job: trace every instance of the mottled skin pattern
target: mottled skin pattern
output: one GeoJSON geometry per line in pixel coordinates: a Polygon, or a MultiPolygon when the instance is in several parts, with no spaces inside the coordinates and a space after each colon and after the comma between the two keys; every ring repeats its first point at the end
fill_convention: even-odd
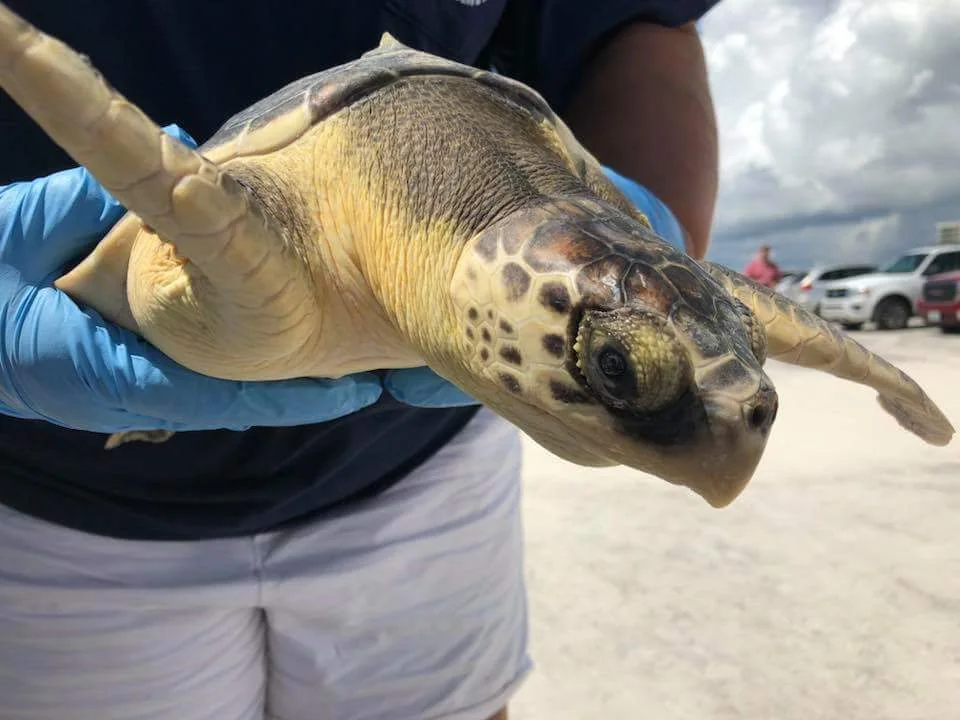
{"type": "MultiPolygon", "coordinates": [[[[335,377],[359,371],[427,364],[560,456],[583,465],[625,465],[689,487],[716,507],[732,502],[754,473],[777,413],[777,396],[762,366],[768,356],[821,369],[878,389],[882,406],[926,442],[945,445],[954,433],[948,421],[910,378],[804,311],[726,268],[696,262],[658,237],[537,93],[516,82],[405,48],[391,39],[353,63],[302,79],[237,115],[196,152],[167,136],[133,104],[118,96],[76,52],[37,31],[0,5],[0,85],[66,150],[132,210],[82,263],[56,283],[71,296],[140,334],[183,365],[209,375],[248,381],[308,376],[335,377]]],[[[145,430],[111,437],[108,448],[132,439],[162,442],[168,434],[145,430]]]]}
{"type": "Polygon", "coordinates": [[[773,385],[761,369],[765,336],[754,332],[754,315],[735,299],[722,292],[696,262],[656,237],[648,227],[590,195],[545,204],[517,213],[473,239],[457,267],[451,290],[461,316],[460,335],[471,376],[487,378],[519,401],[503,412],[556,454],[582,465],[636,464],[639,445],[644,447],[644,468],[660,468],[675,481],[696,487],[698,477],[711,476],[711,486],[696,488],[713,502],[737,493],[740,474],[725,476],[721,468],[707,469],[713,453],[691,454],[689,449],[710,447],[740,471],[758,458],[778,409],[773,385]],[[597,332],[623,324],[625,317],[634,322],[618,346],[627,359],[641,396],[597,391],[604,379],[594,371],[597,332]],[[586,447],[578,437],[595,432],[592,447],[586,447]]]}

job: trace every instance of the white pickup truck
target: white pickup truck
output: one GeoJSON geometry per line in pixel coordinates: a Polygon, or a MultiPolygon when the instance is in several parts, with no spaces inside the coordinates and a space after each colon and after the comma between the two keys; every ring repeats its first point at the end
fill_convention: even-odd
{"type": "Polygon", "coordinates": [[[839,323],[846,329],[858,330],[867,322],[874,322],[879,330],[903,329],[916,312],[916,303],[921,298],[924,279],[928,276],[960,269],[960,245],[941,244],[911,249],[876,272],[841,281],[835,281],[824,287],[824,295],[820,304],[820,315],[826,320],[839,323]]]}

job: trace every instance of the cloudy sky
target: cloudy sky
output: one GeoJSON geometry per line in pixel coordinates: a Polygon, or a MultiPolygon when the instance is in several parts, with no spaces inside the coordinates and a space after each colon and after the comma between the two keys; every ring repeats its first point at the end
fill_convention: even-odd
{"type": "Polygon", "coordinates": [[[740,268],[760,242],[769,242],[782,266],[797,270],[816,262],[883,260],[904,248],[934,241],[936,222],[960,219],[960,0],[722,0],[701,22],[720,128],[721,148],[721,188],[710,258],[740,268]]]}

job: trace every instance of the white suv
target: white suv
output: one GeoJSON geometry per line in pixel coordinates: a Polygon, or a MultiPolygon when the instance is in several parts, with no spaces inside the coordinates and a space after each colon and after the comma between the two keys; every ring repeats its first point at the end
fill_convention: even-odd
{"type": "Polygon", "coordinates": [[[841,285],[840,281],[874,272],[878,269],[875,265],[863,264],[854,264],[850,265],[817,265],[791,285],[785,286],[783,290],[778,289],[779,292],[808,310],[819,316],[820,306],[827,288],[841,285]]]}
{"type": "Polygon", "coordinates": [[[820,303],[820,314],[826,320],[840,323],[845,329],[857,330],[866,322],[875,322],[879,330],[902,329],[916,312],[916,303],[921,297],[924,278],[931,275],[960,269],[960,245],[943,244],[912,249],[876,272],[829,284],[820,303]]]}

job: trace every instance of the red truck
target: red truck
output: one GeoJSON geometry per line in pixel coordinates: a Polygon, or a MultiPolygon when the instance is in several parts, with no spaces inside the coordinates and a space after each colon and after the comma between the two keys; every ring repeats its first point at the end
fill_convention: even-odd
{"type": "Polygon", "coordinates": [[[939,326],[943,332],[960,332],[960,270],[932,276],[924,283],[921,296],[917,303],[917,314],[929,324],[939,326]]]}

